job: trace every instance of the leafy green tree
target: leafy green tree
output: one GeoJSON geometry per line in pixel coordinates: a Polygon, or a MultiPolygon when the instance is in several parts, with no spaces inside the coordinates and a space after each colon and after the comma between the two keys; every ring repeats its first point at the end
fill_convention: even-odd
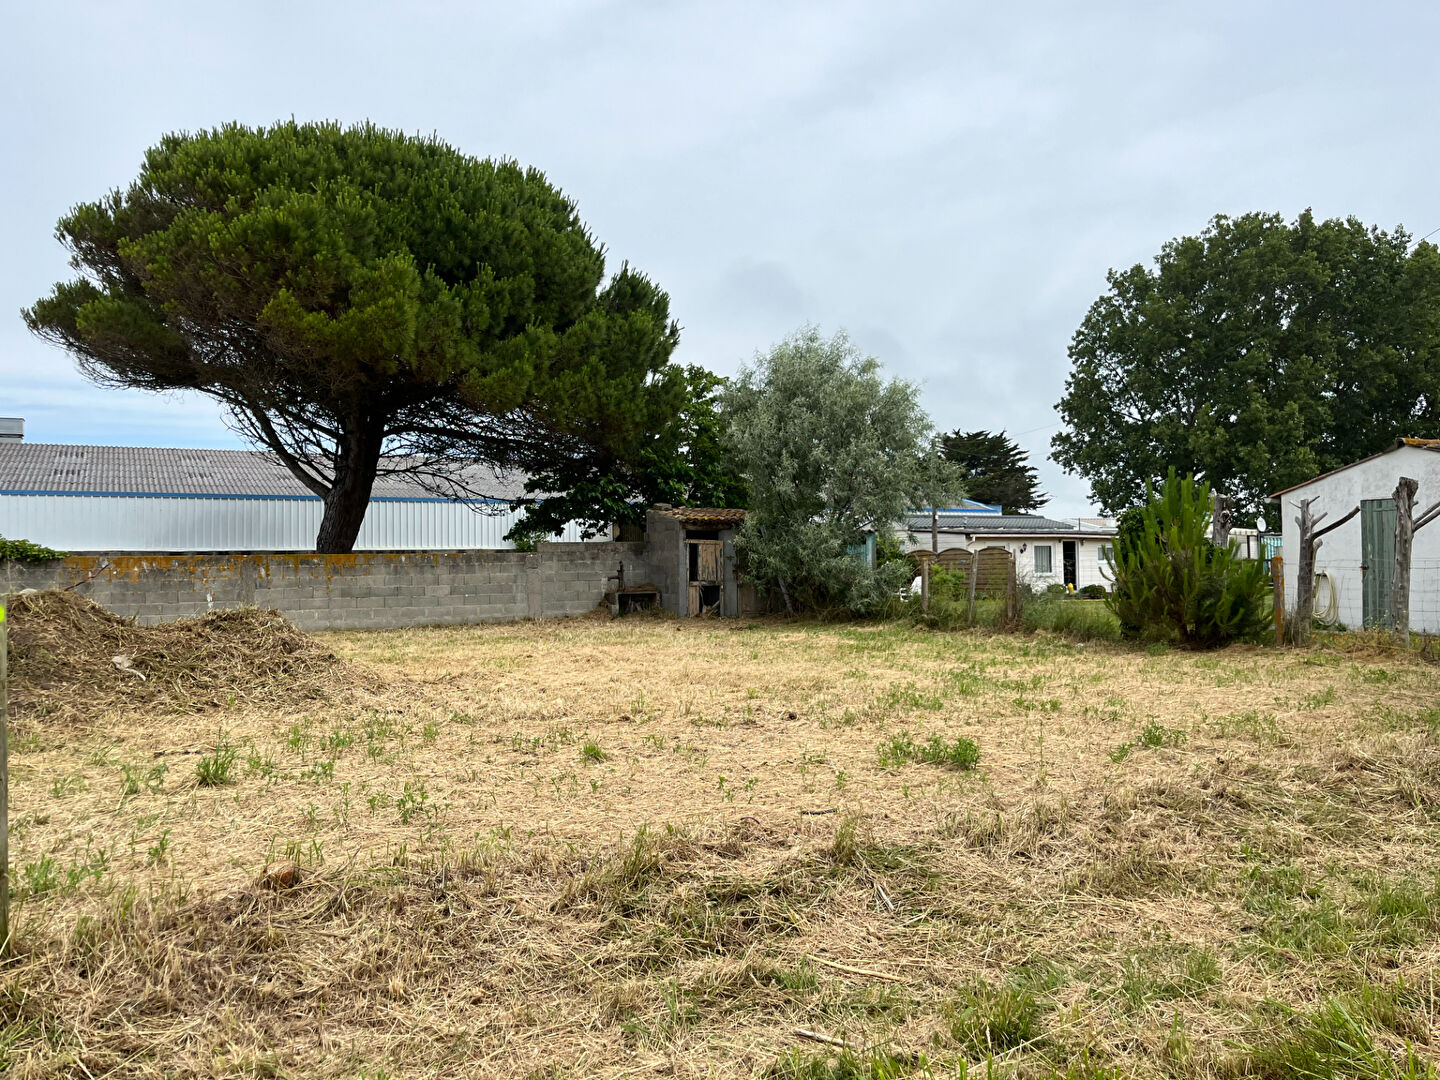
{"type": "Polygon", "coordinates": [[[596,536],[614,523],[623,530],[641,525],[647,508],[654,503],[731,508],[747,506],[748,489],[722,445],[718,401],[726,380],[704,368],[692,365],[683,368],[685,399],[664,427],[642,439],[624,459],[599,447],[584,447],[576,457],[561,460],[529,478],[526,490],[536,497],[510,536],[557,534],[570,521],[580,522],[583,536],[596,536]]]}
{"type": "Polygon", "coordinates": [[[1026,452],[1003,431],[996,433],[983,430],[967,432],[957,430],[941,437],[940,444],[943,457],[958,467],[969,498],[1003,507],[1006,511],[1021,512],[1039,510],[1044,504],[1048,496],[1040,490],[1037,469],[1028,464],[1026,452]]]}
{"type": "Polygon", "coordinates": [[[1151,269],[1141,265],[1108,274],[1109,290],[1093,304],[1070,344],[1073,368],[1058,408],[1067,428],[1053,439],[1053,459],[1089,480],[1095,499],[1111,514],[1140,501],[1147,481],[1173,468],[1202,477],[1236,501],[1237,518],[1253,517],[1270,493],[1383,449],[1398,436],[1440,436],[1440,252],[1430,243],[1413,246],[1407,232],[1370,229],[1355,219],[1318,221],[1307,211],[1291,224],[1274,213],[1215,218],[1200,237],[1182,237],[1165,245],[1151,269]]]}
{"type": "Polygon", "coordinates": [[[669,421],[683,394],[679,371],[667,363],[679,336],[663,292],[627,266],[607,281],[604,256],[571,202],[538,172],[509,161],[476,160],[439,141],[376,128],[289,123],[254,129],[234,125],[195,134],[170,134],[146,154],[139,176],[127,189],[73,209],[56,229],[80,274],[24,313],[31,330],[73,352],[83,372],[101,385],[208,394],[224,404],[237,430],[276,455],[325,504],[317,551],[351,550],[377,476],[408,472],[446,495],[473,496],[465,465],[479,461],[503,469],[537,470],[597,453],[621,461],[669,421]]]}
{"type": "Polygon", "coordinates": [[[827,340],[812,326],[784,340],[744,368],[724,393],[725,444],[751,488],[750,506],[738,543],[744,574],[751,580],[781,593],[788,608],[842,608],[859,615],[877,610],[909,580],[912,570],[907,560],[890,560],[871,568],[853,554],[867,531],[888,532],[926,495],[938,498],[959,494],[958,478],[939,456],[929,418],[919,406],[917,389],[907,382],[883,379],[878,361],[861,353],[842,332],[827,340]]]}
{"type": "Polygon", "coordinates": [[[1271,582],[1263,560],[1241,560],[1232,546],[1219,547],[1210,540],[1211,498],[1209,484],[1198,483],[1191,477],[1179,478],[1172,468],[1157,497],[1147,483],[1148,504],[1128,512],[1117,537],[1111,566],[1115,585],[1107,600],[1127,636],[1177,640],[1188,647],[1207,648],[1258,637],[1271,624],[1271,582]]]}
{"type": "Polygon", "coordinates": [[[0,536],[0,563],[10,560],[21,563],[40,563],[66,558],[66,553],[23,539],[10,539],[0,536]]]}

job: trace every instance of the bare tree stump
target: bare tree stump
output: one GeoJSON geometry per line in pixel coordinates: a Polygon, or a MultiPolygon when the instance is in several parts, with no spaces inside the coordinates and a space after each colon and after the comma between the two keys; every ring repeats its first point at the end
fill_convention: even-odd
{"type": "Polygon", "coordinates": [[[1211,540],[1219,547],[1228,547],[1233,517],[1234,498],[1220,494],[1213,490],[1211,495],[1212,503],[1211,540]]]}
{"type": "Polygon", "coordinates": [[[1414,503],[1418,490],[1418,482],[1411,478],[1401,476],[1393,495],[1396,511],[1396,522],[1394,544],[1395,565],[1392,586],[1392,605],[1395,642],[1408,650],[1410,642],[1410,593],[1411,567],[1414,533],[1440,515],[1440,501],[1428,508],[1417,518],[1414,513],[1414,503]]]}
{"type": "Polygon", "coordinates": [[[1300,515],[1295,519],[1299,529],[1299,549],[1296,582],[1297,599],[1294,617],[1290,625],[1290,639],[1293,644],[1302,644],[1307,641],[1312,630],[1314,614],[1314,587],[1316,556],[1322,544],[1321,537],[1344,524],[1356,516],[1360,509],[1358,505],[1340,519],[1322,529],[1317,526],[1327,515],[1326,511],[1314,516],[1311,510],[1312,499],[1304,499],[1299,502],[1300,515]]]}
{"type": "Polygon", "coordinates": [[[1396,520],[1394,540],[1394,569],[1392,583],[1392,609],[1396,644],[1408,649],[1410,641],[1409,616],[1411,559],[1414,528],[1413,514],[1415,497],[1418,490],[1418,481],[1402,475],[1393,494],[1396,511],[1396,520]]]}

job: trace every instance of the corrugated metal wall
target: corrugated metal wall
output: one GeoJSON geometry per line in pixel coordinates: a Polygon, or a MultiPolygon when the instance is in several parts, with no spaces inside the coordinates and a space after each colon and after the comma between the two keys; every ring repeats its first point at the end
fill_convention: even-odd
{"type": "MultiPolygon", "coordinates": [[[[160,552],[312,551],[321,518],[321,502],[315,498],[171,498],[138,496],[0,495],[0,535],[27,540],[69,552],[103,551],[160,552]]],[[[467,505],[441,500],[372,500],[355,549],[370,551],[505,549],[514,546],[502,539],[520,515],[496,503],[499,513],[473,510],[467,505]]],[[[581,536],[573,522],[558,539],[577,542],[581,536]]]]}

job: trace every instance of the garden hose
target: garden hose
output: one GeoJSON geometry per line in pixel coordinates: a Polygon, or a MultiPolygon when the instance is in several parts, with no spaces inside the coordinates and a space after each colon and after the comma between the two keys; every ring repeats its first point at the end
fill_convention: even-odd
{"type": "Polygon", "coordinates": [[[1314,602],[1313,616],[1319,622],[1326,625],[1332,625],[1338,621],[1338,593],[1334,580],[1327,571],[1320,571],[1315,574],[1313,594],[1314,602]],[[1328,595],[1328,599],[1322,605],[1321,598],[1328,595]],[[1322,592],[1322,583],[1325,588],[1322,592]]]}

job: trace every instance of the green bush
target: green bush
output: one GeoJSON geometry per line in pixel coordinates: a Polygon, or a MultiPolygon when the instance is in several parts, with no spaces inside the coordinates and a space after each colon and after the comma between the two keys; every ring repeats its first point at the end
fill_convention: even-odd
{"type": "Polygon", "coordinates": [[[10,560],[22,563],[40,563],[65,558],[67,554],[26,540],[11,540],[0,536],[0,562],[10,560]]]}
{"type": "Polygon", "coordinates": [[[1122,516],[1112,564],[1115,587],[1107,601],[1126,636],[1157,641],[1175,640],[1191,648],[1212,648],[1235,640],[1255,639],[1269,627],[1271,585],[1267,566],[1261,561],[1241,560],[1232,547],[1219,548],[1209,540],[1211,505],[1209,484],[1197,484],[1192,477],[1178,478],[1172,468],[1158,496],[1147,487],[1148,505],[1122,516]]]}
{"type": "Polygon", "coordinates": [[[1104,586],[1099,584],[1088,584],[1077,591],[1079,595],[1086,598],[1098,600],[1104,600],[1108,594],[1104,586]]]}

